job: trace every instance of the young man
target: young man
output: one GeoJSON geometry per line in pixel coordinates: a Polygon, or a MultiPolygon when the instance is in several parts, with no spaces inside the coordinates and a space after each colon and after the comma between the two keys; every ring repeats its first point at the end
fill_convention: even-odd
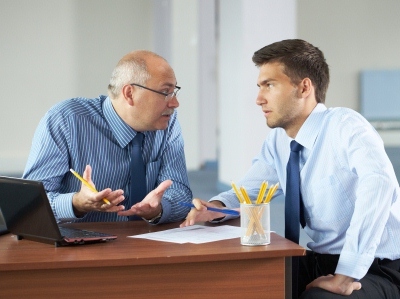
{"type": "MultiPolygon", "coordinates": [[[[275,195],[285,193],[285,233],[291,219],[296,219],[297,231],[301,221],[306,232],[313,241],[308,244],[310,251],[300,259],[294,280],[294,299],[299,294],[304,298],[341,298],[344,294],[352,298],[400,298],[400,210],[399,187],[393,168],[386,154],[381,138],[371,125],[357,112],[346,108],[326,108],[324,101],[329,82],[329,70],[322,51],[305,41],[296,39],[278,42],[267,46],[254,53],[253,61],[259,68],[258,86],[259,92],[256,102],[261,108],[267,121],[267,125],[272,128],[251,168],[238,184],[245,187],[252,199],[256,198],[262,181],[268,181],[271,185],[278,181],[280,189],[275,195]],[[287,179],[287,164],[295,143],[300,151],[297,176],[300,172],[299,201],[300,215],[296,215],[288,199],[293,192],[293,181],[287,179]]],[[[212,198],[207,202],[196,199],[193,202],[197,208],[191,210],[182,226],[191,225],[198,221],[209,221],[225,215],[207,211],[204,206],[225,206],[236,209],[240,205],[232,189],[212,198]]],[[[227,216],[222,221],[231,217],[227,216]]]]}
{"type": "Polygon", "coordinates": [[[189,210],[178,204],[179,201],[190,202],[192,195],[188,181],[181,130],[175,109],[179,106],[177,95],[179,89],[174,72],[168,63],[161,57],[149,51],[135,51],[126,55],[119,61],[112,74],[108,88],[109,96],[101,96],[95,99],[75,98],[56,104],[41,120],[34,137],[32,147],[23,178],[42,181],[46,190],[54,213],[58,221],[124,221],[134,215],[155,224],[182,220],[189,210]],[[94,192],[71,174],[70,169],[82,174],[84,178],[100,192],[94,192]],[[131,164],[131,154],[135,151],[134,141],[136,136],[141,137],[137,145],[140,166],[131,164]],[[139,168],[143,170],[140,178],[135,178],[139,168]]]}

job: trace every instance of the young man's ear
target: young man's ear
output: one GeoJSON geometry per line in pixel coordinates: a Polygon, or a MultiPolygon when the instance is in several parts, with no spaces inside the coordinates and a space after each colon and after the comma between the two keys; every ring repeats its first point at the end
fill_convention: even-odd
{"type": "Polygon", "coordinates": [[[299,89],[300,97],[302,98],[306,98],[309,96],[313,89],[312,81],[308,78],[304,78],[299,84],[299,89]]]}

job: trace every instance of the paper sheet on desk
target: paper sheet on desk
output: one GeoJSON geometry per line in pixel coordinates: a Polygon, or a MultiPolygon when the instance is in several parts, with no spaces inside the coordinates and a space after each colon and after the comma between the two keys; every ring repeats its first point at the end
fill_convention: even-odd
{"type": "Polygon", "coordinates": [[[214,227],[198,225],[194,225],[188,227],[171,229],[157,232],[149,233],[139,235],[127,236],[133,238],[141,238],[159,241],[178,243],[180,244],[187,243],[191,243],[198,244],[217,241],[227,239],[237,238],[241,236],[241,228],[239,227],[226,225],[216,226],[214,227]]]}

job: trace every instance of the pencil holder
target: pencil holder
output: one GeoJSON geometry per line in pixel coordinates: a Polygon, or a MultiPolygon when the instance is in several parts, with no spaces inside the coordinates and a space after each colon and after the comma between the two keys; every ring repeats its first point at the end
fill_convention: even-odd
{"type": "Polygon", "coordinates": [[[241,225],[242,232],[241,239],[241,244],[250,246],[265,245],[270,244],[270,203],[256,204],[250,204],[240,203],[241,225]]]}

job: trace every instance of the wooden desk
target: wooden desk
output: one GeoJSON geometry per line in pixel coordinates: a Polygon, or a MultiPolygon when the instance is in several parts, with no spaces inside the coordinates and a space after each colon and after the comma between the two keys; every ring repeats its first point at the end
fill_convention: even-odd
{"type": "MultiPolygon", "coordinates": [[[[241,298],[285,298],[285,257],[304,255],[305,249],[272,232],[270,245],[253,247],[241,246],[239,238],[203,244],[178,244],[125,237],[127,236],[178,227],[180,223],[151,226],[142,221],[116,223],[79,223],[72,226],[116,234],[119,238],[111,242],[79,246],[61,247],[25,240],[18,241],[15,236],[8,234],[0,237],[0,298],[137,298],[241,298]]],[[[234,220],[225,224],[238,225],[238,221],[234,220]]]]}

